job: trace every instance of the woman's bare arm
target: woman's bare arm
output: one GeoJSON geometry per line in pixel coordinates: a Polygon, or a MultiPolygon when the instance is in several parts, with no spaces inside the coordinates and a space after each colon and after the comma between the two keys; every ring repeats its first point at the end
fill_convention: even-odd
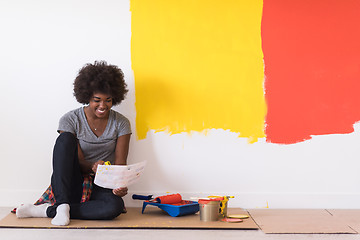
{"type": "Polygon", "coordinates": [[[130,138],[131,134],[126,134],[128,135],[125,135],[118,137],[115,152],[115,165],[126,165],[127,163],[127,158],[129,150],[129,146],[130,138]]]}

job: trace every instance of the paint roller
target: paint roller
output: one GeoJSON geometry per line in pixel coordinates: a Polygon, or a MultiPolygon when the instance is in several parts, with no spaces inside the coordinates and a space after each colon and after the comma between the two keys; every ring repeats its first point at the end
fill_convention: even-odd
{"type": "Polygon", "coordinates": [[[160,196],[154,199],[155,202],[163,204],[175,204],[180,203],[182,202],[182,198],[180,194],[176,193],[178,194],[174,194],[168,195],[160,196]]]}

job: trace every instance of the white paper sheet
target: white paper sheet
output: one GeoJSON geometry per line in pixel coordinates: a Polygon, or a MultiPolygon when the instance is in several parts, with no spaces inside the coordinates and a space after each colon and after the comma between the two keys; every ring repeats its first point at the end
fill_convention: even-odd
{"type": "Polygon", "coordinates": [[[121,187],[127,187],[135,182],[139,179],[143,172],[145,168],[146,162],[145,161],[130,165],[98,165],[97,170],[95,177],[94,183],[98,186],[111,189],[115,189],[121,187]]]}

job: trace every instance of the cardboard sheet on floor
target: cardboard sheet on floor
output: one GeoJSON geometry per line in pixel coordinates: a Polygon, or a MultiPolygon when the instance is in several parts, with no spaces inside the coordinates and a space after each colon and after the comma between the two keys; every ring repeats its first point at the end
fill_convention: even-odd
{"type": "Polygon", "coordinates": [[[360,209],[338,209],[334,210],[328,210],[328,212],[337,220],[335,221],[340,221],[346,224],[351,228],[357,232],[360,233],[360,209]]]}
{"type": "MultiPolygon", "coordinates": [[[[103,228],[116,229],[120,228],[159,229],[249,229],[258,229],[257,225],[251,218],[247,219],[240,223],[228,223],[219,221],[211,222],[206,222],[200,221],[199,213],[180,217],[172,217],[158,208],[149,206],[144,212],[144,214],[141,214],[141,208],[128,208],[128,212],[119,216],[119,217],[113,220],[105,221],[98,221],[72,220],[69,226],[57,226],[51,225],[51,218],[30,218],[20,219],[16,218],[15,214],[10,213],[10,214],[0,221],[0,227],[15,228],[66,228],[85,229],[87,228],[92,229],[103,228]]],[[[232,214],[244,214],[248,215],[247,211],[240,209],[228,209],[228,212],[232,214]]]]}
{"type": "Polygon", "coordinates": [[[327,211],[323,209],[253,209],[248,211],[263,232],[268,233],[315,233],[358,233],[345,224],[340,221],[336,221],[332,215],[327,211]]]}

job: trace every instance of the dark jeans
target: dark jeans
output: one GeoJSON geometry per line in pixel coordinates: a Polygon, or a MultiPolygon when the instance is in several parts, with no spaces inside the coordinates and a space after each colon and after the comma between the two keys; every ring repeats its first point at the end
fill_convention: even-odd
{"type": "Polygon", "coordinates": [[[53,172],[51,180],[52,189],[57,203],[47,209],[47,216],[53,218],[56,214],[56,208],[61,204],[66,203],[70,205],[70,218],[74,219],[95,220],[110,220],[120,215],[124,208],[124,203],[121,197],[114,195],[110,189],[107,189],[94,185],[91,197],[89,201],[81,203],[83,177],[80,168],[77,150],[77,140],[73,134],[68,132],[65,132],[60,134],[55,143],[53,154],[53,172]]]}

